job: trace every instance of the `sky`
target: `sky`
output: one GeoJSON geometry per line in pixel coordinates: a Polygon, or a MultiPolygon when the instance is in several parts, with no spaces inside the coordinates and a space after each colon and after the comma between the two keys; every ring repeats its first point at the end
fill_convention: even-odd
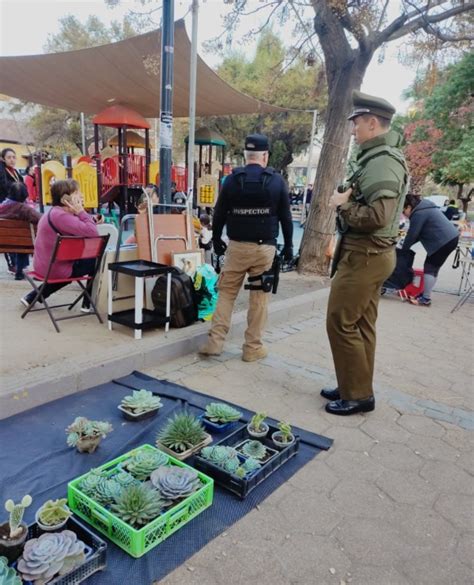
{"type": "MultiPolygon", "coordinates": [[[[5,56],[35,54],[42,53],[48,34],[57,32],[59,26],[58,22],[60,18],[73,13],[82,23],[93,13],[105,23],[115,20],[121,20],[129,8],[136,9],[137,3],[132,0],[122,0],[120,6],[112,10],[107,7],[103,0],[0,0],[0,55],[5,56]]],[[[412,82],[416,73],[413,69],[401,65],[397,60],[398,45],[390,44],[386,47],[383,61],[379,62],[379,54],[375,55],[369,67],[361,91],[382,97],[391,102],[399,112],[405,112],[409,104],[401,98],[401,94],[412,82]]],[[[223,0],[201,0],[200,7],[198,36],[199,44],[216,36],[222,29],[222,15],[226,8],[223,0]]],[[[175,0],[175,19],[183,17],[188,11],[192,0],[175,0]]],[[[200,47],[199,54],[212,68],[219,63],[219,56],[205,52],[200,47]]],[[[191,20],[189,14],[185,20],[189,36],[191,32],[191,20]]],[[[397,0],[392,0],[391,5],[396,10],[397,0]]],[[[246,49],[251,52],[252,46],[246,49]]]]}

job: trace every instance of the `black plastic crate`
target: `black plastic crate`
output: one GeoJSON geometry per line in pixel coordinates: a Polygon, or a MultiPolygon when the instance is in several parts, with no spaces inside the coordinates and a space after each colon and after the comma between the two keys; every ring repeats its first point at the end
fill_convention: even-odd
{"type": "MultiPolygon", "coordinates": [[[[48,585],[76,585],[81,583],[97,571],[103,570],[106,566],[106,557],[107,543],[97,536],[83,524],[71,516],[65,526],[61,530],[67,529],[72,531],[77,535],[78,539],[84,542],[86,546],[86,558],[84,563],[65,575],[59,576],[48,582],[48,585]]],[[[44,533],[35,522],[28,527],[28,539],[39,537],[44,533]]]]}
{"type": "MultiPolygon", "coordinates": [[[[299,437],[295,435],[295,442],[291,445],[280,450],[256,471],[246,478],[240,478],[232,474],[204,459],[198,453],[194,458],[194,467],[200,470],[213,478],[217,484],[243,499],[263,481],[291,458],[296,455],[299,450],[299,437]]],[[[248,434],[246,426],[245,425],[211,446],[236,446],[247,439],[254,440],[248,434]]],[[[262,439],[257,439],[267,447],[277,451],[271,439],[271,435],[280,429],[270,425],[270,430],[266,437],[262,439]]]]}

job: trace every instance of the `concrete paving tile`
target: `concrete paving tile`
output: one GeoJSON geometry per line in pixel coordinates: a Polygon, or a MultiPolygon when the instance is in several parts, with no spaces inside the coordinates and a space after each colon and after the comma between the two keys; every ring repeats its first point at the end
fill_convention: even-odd
{"type": "Polygon", "coordinates": [[[361,427],[361,430],[380,442],[387,442],[385,441],[400,443],[402,444],[407,442],[410,437],[410,433],[394,422],[389,422],[385,420],[374,417],[366,419],[361,427]]]}
{"type": "Polygon", "coordinates": [[[408,447],[402,444],[386,442],[379,442],[370,452],[370,457],[382,464],[385,468],[400,471],[412,471],[420,468],[423,464],[423,460],[408,447]]]}
{"type": "Polygon", "coordinates": [[[449,461],[455,463],[459,461],[460,452],[453,447],[449,445],[441,439],[428,436],[415,435],[408,441],[407,445],[418,455],[429,460],[436,460],[449,461]]]}
{"type": "Polygon", "coordinates": [[[284,499],[275,506],[277,510],[285,521],[288,532],[294,531],[312,533],[320,535],[329,535],[342,519],[343,511],[338,511],[336,503],[322,494],[300,492],[292,496],[284,499]],[[310,509],[312,514],[307,514],[310,509]]]}
{"type": "Polygon", "coordinates": [[[345,517],[370,518],[380,518],[387,517],[393,512],[394,508],[393,502],[388,498],[386,494],[371,482],[358,480],[353,478],[342,479],[332,491],[330,495],[330,499],[334,506],[336,511],[345,517]]]}
{"type": "Polygon", "coordinates": [[[435,488],[426,480],[422,478],[415,472],[409,472],[405,471],[401,473],[391,470],[386,470],[376,481],[376,485],[393,500],[402,504],[424,506],[431,506],[439,495],[439,491],[435,488]]]}
{"type": "Polygon", "coordinates": [[[468,567],[474,570],[474,532],[470,531],[460,536],[456,549],[456,555],[458,559],[462,562],[468,567]]]}
{"type": "Polygon", "coordinates": [[[334,448],[341,448],[345,450],[362,452],[369,451],[373,446],[377,444],[376,440],[369,436],[358,428],[336,427],[332,427],[328,432],[328,436],[334,440],[334,448]]]}
{"type": "Polygon", "coordinates": [[[327,464],[326,461],[322,460],[319,454],[317,458],[311,461],[298,471],[287,483],[303,491],[319,494],[323,493],[328,494],[337,484],[340,480],[340,476],[335,473],[327,464]]]}
{"type": "Polygon", "coordinates": [[[445,431],[442,426],[438,424],[434,421],[422,416],[410,414],[403,414],[397,421],[398,424],[410,432],[419,435],[431,437],[440,437],[444,435],[445,431]]]}
{"type": "Polygon", "coordinates": [[[456,464],[461,467],[474,476],[474,453],[471,451],[467,452],[463,452],[456,461],[456,464]]]}
{"type": "Polygon", "coordinates": [[[340,544],[346,554],[353,561],[353,565],[360,566],[370,565],[382,567],[392,566],[397,559],[408,559],[414,554],[413,544],[407,540],[406,534],[391,522],[390,515],[383,518],[370,519],[366,518],[348,518],[341,526],[337,528],[332,535],[340,544]]]}
{"type": "Polygon", "coordinates": [[[474,492],[474,483],[471,475],[456,465],[448,462],[428,461],[420,471],[420,476],[426,479],[445,493],[463,494],[472,495],[474,492]]]}
{"type": "Polygon", "coordinates": [[[368,481],[373,481],[383,474],[386,468],[367,454],[343,450],[335,448],[327,453],[325,460],[328,466],[335,471],[336,474],[342,478],[347,477],[351,478],[356,477],[368,481]]]}
{"type": "Polygon", "coordinates": [[[401,562],[396,565],[397,569],[405,574],[408,579],[414,584],[419,585],[467,585],[472,583],[472,573],[470,569],[463,564],[455,557],[444,551],[436,550],[428,554],[415,555],[410,558],[409,562],[401,562]]]}
{"type": "Polygon", "coordinates": [[[351,585],[413,585],[402,574],[392,567],[368,566],[354,566],[350,577],[345,579],[345,582],[351,585]]]}
{"type": "Polygon", "coordinates": [[[452,524],[463,531],[474,530],[473,502],[472,497],[460,494],[442,494],[435,503],[434,507],[436,511],[452,524]]]}
{"type": "Polygon", "coordinates": [[[453,424],[447,423],[440,421],[440,424],[444,425],[446,429],[446,433],[443,437],[442,440],[453,447],[461,451],[471,452],[474,448],[474,433],[471,433],[465,430],[461,429],[453,424]]]}

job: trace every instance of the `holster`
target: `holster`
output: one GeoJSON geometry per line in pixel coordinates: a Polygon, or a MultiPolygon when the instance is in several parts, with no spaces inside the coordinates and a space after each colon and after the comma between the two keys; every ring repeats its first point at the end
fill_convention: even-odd
{"type": "Polygon", "coordinates": [[[339,233],[338,233],[335,247],[331,265],[330,278],[333,278],[337,271],[337,267],[342,253],[342,246],[343,236],[339,233]]]}
{"type": "Polygon", "coordinates": [[[281,266],[281,261],[280,257],[276,252],[271,268],[259,275],[248,277],[248,283],[244,285],[244,290],[261,290],[266,293],[270,293],[276,294],[278,289],[279,281],[279,277],[281,266]],[[260,285],[252,284],[260,280],[260,285]]]}

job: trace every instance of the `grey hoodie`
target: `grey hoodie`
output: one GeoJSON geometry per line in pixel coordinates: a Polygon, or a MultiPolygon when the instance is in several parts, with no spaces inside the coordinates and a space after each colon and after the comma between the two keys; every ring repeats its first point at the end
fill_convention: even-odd
{"type": "Polygon", "coordinates": [[[403,250],[407,250],[420,240],[428,255],[432,255],[447,243],[459,236],[457,228],[452,224],[435,204],[428,200],[422,200],[414,209],[409,219],[410,223],[408,231],[403,244],[403,250]]]}

